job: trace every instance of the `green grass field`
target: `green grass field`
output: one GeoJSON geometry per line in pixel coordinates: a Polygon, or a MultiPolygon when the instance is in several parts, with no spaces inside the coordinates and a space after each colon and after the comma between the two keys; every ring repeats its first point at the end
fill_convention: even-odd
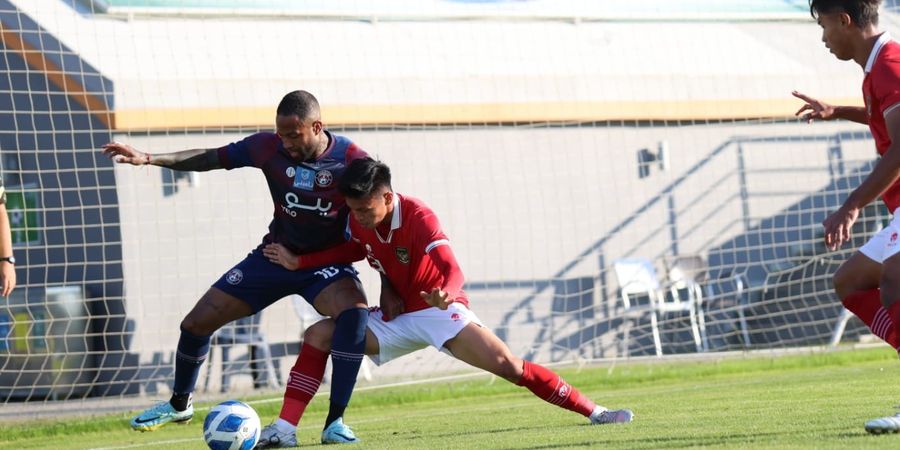
{"type": "MultiPolygon", "coordinates": [[[[488,377],[463,381],[356,392],[346,418],[364,442],[352,448],[429,449],[607,448],[644,449],[700,447],[723,448],[832,448],[837,449],[900,448],[900,435],[871,436],[863,431],[864,420],[894,413],[893,406],[900,403],[900,364],[894,351],[886,348],[814,353],[790,356],[758,356],[734,359],[635,364],[560,370],[567,380],[601,404],[614,408],[629,407],[635,411],[635,422],[627,425],[589,426],[585,418],[540,401],[525,390],[488,377]]],[[[173,425],[151,433],[135,433],[127,427],[131,412],[96,418],[1,424],[0,448],[88,449],[93,448],[203,449],[202,424],[207,405],[199,404],[198,414],[190,425],[173,425]]],[[[297,431],[301,446],[317,446],[328,396],[316,397],[297,431]]],[[[277,416],[281,402],[249,399],[266,425],[277,416]]]]}

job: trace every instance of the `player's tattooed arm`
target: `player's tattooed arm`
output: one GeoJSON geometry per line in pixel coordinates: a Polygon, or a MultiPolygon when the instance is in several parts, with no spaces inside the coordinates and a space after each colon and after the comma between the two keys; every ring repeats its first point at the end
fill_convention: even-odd
{"type": "Polygon", "coordinates": [[[129,164],[138,166],[143,165],[155,165],[181,171],[206,171],[222,168],[218,155],[217,149],[195,149],[163,154],[151,154],[139,151],[129,145],[116,142],[111,142],[102,147],[104,154],[118,163],[129,164]]]}
{"type": "Polygon", "coordinates": [[[181,171],[206,171],[223,168],[219,161],[217,149],[195,149],[171,153],[150,156],[149,164],[155,165],[181,171]]]}

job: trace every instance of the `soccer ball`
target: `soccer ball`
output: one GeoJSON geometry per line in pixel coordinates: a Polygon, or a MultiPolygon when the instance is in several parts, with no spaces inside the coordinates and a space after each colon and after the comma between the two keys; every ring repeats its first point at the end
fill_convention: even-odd
{"type": "Polygon", "coordinates": [[[211,409],[204,422],[203,428],[204,438],[210,449],[217,450],[251,450],[257,444],[260,434],[260,420],[255,410],[245,403],[233,399],[219,404],[211,409]]]}

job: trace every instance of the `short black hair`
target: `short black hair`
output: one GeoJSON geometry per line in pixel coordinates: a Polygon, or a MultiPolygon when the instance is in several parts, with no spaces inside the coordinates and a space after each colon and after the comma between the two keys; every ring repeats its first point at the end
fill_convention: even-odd
{"type": "Polygon", "coordinates": [[[287,116],[296,115],[302,121],[311,118],[318,120],[320,117],[320,109],[318,101],[315,96],[308,92],[303,90],[296,90],[285,95],[277,107],[277,115],[282,116],[287,116]]]}
{"type": "Polygon", "coordinates": [[[862,28],[871,25],[878,25],[878,10],[882,0],[809,0],[810,9],[810,13],[814,19],[818,19],[819,14],[823,13],[828,14],[837,12],[842,13],[846,13],[857,27],[862,28]]]}
{"type": "Polygon", "coordinates": [[[391,190],[391,175],[390,168],[382,162],[368,157],[355,160],[348,165],[338,184],[338,191],[347,198],[356,199],[366,198],[376,192],[380,188],[385,187],[391,190]]]}

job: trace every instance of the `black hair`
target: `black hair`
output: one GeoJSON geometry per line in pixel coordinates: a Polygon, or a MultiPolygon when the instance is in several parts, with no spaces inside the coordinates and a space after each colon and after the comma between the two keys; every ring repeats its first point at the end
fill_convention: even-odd
{"type": "Polygon", "coordinates": [[[382,162],[373,159],[368,157],[355,160],[348,165],[338,184],[338,191],[347,198],[358,199],[366,198],[376,192],[380,188],[385,187],[391,190],[391,175],[390,168],[382,162]]]}
{"type": "Polygon", "coordinates": [[[837,12],[842,13],[846,13],[857,27],[862,28],[872,25],[878,25],[878,9],[882,0],[809,0],[810,9],[810,13],[814,19],[818,19],[818,16],[823,13],[828,14],[837,12]]]}
{"type": "Polygon", "coordinates": [[[312,118],[318,120],[320,117],[320,110],[318,100],[311,93],[301,90],[296,90],[285,95],[277,107],[277,115],[282,116],[287,116],[296,115],[302,121],[312,118]]]}

